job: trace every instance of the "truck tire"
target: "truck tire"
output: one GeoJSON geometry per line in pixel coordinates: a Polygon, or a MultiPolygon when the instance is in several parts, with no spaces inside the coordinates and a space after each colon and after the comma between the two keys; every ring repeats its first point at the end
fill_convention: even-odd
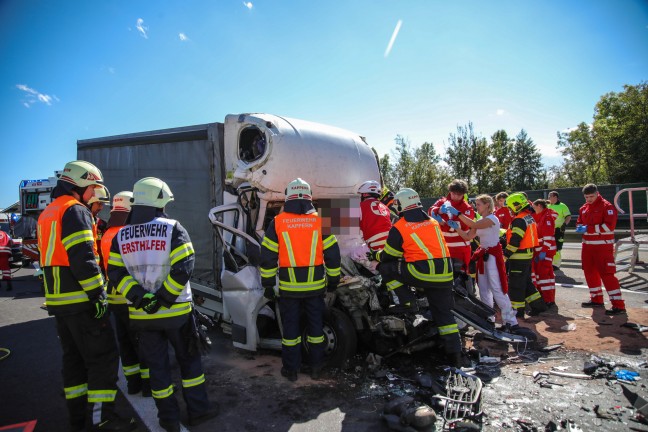
{"type": "MultiPolygon", "coordinates": [[[[335,308],[332,308],[325,314],[323,323],[325,351],[325,362],[326,366],[331,367],[344,368],[356,352],[357,346],[357,338],[356,331],[350,319],[341,311],[335,308]]],[[[304,350],[304,360],[308,360],[308,343],[301,343],[304,350]]],[[[301,337],[303,341],[307,340],[306,330],[301,337]]]]}

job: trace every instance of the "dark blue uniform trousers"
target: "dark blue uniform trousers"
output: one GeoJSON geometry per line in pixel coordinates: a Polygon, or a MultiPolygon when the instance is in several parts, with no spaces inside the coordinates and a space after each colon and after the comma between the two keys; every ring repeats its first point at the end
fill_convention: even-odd
{"type": "Polygon", "coordinates": [[[305,312],[308,350],[310,354],[310,364],[314,369],[322,366],[324,351],[323,316],[325,307],[323,298],[319,293],[318,295],[301,298],[279,297],[279,306],[283,328],[282,345],[282,362],[285,369],[293,371],[299,371],[301,364],[301,339],[300,316],[302,307],[305,312]]]}
{"type": "MultiPolygon", "coordinates": [[[[204,414],[210,409],[210,405],[205,386],[200,354],[189,355],[188,344],[185,327],[190,325],[191,314],[187,314],[183,326],[172,328],[159,328],[160,324],[155,323],[158,329],[143,328],[138,324],[140,354],[141,358],[149,366],[151,390],[158,410],[158,419],[170,422],[178,422],[180,418],[179,406],[173,391],[172,376],[168,348],[169,343],[173,346],[177,362],[181,371],[183,397],[187,406],[188,417],[197,417],[204,414]]],[[[150,321],[163,321],[166,319],[156,319],[150,321]]],[[[177,317],[171,321],[177,322],[177,317]]]]}

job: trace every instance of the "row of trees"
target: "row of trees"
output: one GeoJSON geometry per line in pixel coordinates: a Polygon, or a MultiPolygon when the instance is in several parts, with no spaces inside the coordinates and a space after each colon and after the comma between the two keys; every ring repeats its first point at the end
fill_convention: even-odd
{"type": "Polygon", "coordinates": [[[471,193],[477,193],[569,187],[577,187],[591,182],[599,184],[639,182],[648,180],[648,82],[634,86],[626,85],[622,93],[608,93],[596,104],[593,125],[582,123],[569,132],[559,132],[557,147],[565,159],[560,165],[547,168],[542,165],[540,152],[524,128],[513,138],[504,130],[498,130],[488,139],[475,135],[472,123],[457,127],[456,133],[450,133],[444,156],[436,152],[433,143],[426,142],[414,149],[409,140],[399,135],[395,139],[395,150],[380,159],[380,167],[384,182],[393,191],[407,186],[416,189],[422,197],[435,197],[447,194],[446,186],[454,177],[468,181],[471,193]]]}

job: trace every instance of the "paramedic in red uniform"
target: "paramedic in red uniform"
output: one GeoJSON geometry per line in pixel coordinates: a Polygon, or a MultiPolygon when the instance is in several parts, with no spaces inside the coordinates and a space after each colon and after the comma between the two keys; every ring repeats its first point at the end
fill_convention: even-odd
{"type": "Polygon", "coordinates": [[[378,251],[383,249],[389,232],[392,226],[389,208],[379,200],[382,189],[378,182],[370,180],[363,183],[358,189],[358,193],[361,194],[360,215],[360,228],[362,232],[364,240],[368,248],[372,251],[378,251]]]}
{"type": "Polygon", "coordinates": [[[12,291],[11,272],[9,260],[12,255],[11,246],[12,248],[13,243],[9,235],[0,229],[0,280],[7,281],[7,291],[12,291]]]}
{"type": "MultiPolygon", "coordinates": [[[[462,269],[468,274],[468,266],[472,252],[469,242],[463,239],[458,232],[449,226],[446,222],[456,217],[441,209],[442,206],[450,206],[473,221],[475,217],[474,208],[464,199],[468,189],[466,182],[455,178],[448,186],[449,194],[445,197],[440,199],[428,210],[428,214],[433,218],[439,222],[446,243],[454,262],[455,270],[462,269]]],[[[460,228],[464,231],[469,231],[470,227],[466,225],[463,221],[457,219],[460,224],[460,228]]]]}
{"type": "Polygon", "coordinates": [[[548,202],[543,199],[539,199],[533,202],[534,212],[533,217],[536,222],[539,243],[534,252],[532,267],[534,282],[543,299],[549,308],[555,308],[555,276],[552,263],[556,250],[555,229],[555,222],[557,215],[554,211],[548,208],[548,202]]]}
{"type": "Polygon", "coordinates": [[[605,287],[612,305],[611,309],[605,311],[606,315],[616,315],[627,314],[622,296],[619,282],[615,274],[616,270],[614,255],[614,231],[617,221],[617,212],[614,206],[600,195],[595,184],[587,184],[582,191],[586,202],[579,210],[576,232],[583,234],[582,249],[582,266],[590,294],[590,301],[582,302],[582,307],[604,307],[604,299],[602,289],[602,283],[605,287]]]}

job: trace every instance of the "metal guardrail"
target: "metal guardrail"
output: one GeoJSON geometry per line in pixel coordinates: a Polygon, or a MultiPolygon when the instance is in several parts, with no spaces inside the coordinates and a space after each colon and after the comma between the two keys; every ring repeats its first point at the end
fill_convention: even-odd
{"type": "Polygon", "coordinates": [[[617,271],[622,271],[628,269],[628,273],[632,273],[638,260],[639,248],[640,244],[648,244],[648,235],[644,234],[640,235],[635,235],[635,217],[648,217],[648,213],[635,213],[633,203],[633,192],[643,191],[648,196],[648,187],[623,188],[617,192],[614,198],[614,205],[620,214],[627,213],[619,206],[619,199],[622,194],[628,192],[630,230],[630,237],[618,240],[615,244],[615,261],[617,264],[617,271]]]}

